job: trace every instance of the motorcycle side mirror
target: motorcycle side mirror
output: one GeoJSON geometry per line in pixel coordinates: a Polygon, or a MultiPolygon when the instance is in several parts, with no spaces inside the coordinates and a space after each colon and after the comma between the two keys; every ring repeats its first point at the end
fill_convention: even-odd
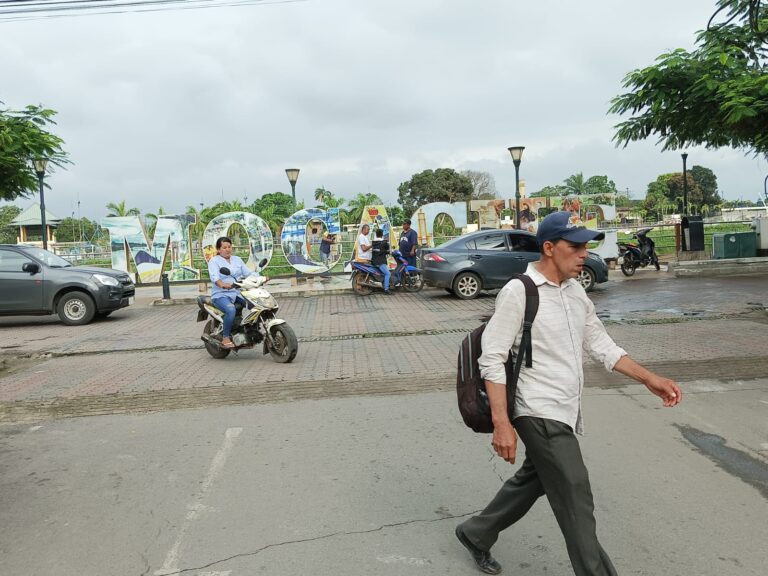
{"type": "Polygon", "coordinates": [[[231,274],[231,273],[230,269],[226,267],[222,267],[221,269],[220,267],[220,273],[226,276],[230,276],[231,274]]]}
{"type": "Polygon", "coordinates": [[[259,263],[259,268],[262,269],[267,265],[268,261],[266,258],[263,258],[259,263]]]}

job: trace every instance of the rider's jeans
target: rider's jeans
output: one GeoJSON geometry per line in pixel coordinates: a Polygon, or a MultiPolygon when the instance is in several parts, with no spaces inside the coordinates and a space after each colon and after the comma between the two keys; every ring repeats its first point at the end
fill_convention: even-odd
{"type": "Polygon", "coordinates": [[[382,264],[378,266],[378,268],[384,276],[383,286],[385,291],[389,290],[390,279],[391,275],[390,270],[387,264],[382,264]]]}
{"type": "MultiPolygon", "coordinates": [[[[227,297],[221,297],[211,300],[216,307],[224,312],[223,325],[223,338],[229,338],[231,335],[231,331],[236,313],[236,305],[227,297]]],[[[243,300],[239,295],[238,300],[243,300]]]]}

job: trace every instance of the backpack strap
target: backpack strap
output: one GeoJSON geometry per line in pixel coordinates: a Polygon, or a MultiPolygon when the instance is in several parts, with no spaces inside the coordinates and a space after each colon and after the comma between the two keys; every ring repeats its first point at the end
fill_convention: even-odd
{"type": "Polygon", "coordinates": [[[532,336],[531,331],[532,325],[537,313],[539,304],[539,298],[538,289],[534,282],[529,276],[523,274],[519,274],[515,277],[522,282],[525,288],[526,297],[525,304],[525,310],[523,322],[523,333],[512,374],[512,384],[516,385],[524,358],[526,367],[532,367],[532,336]]]}

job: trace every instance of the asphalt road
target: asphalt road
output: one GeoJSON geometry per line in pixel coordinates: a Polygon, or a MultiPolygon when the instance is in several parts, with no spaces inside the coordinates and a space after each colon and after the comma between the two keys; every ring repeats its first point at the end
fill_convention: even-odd
{"type": "MultiPolygon", "coordinates": [[[[133,308],[82,331],[64,327],[51,319],[0,319],[0,346],[6,358],[27,355],[0,375],[5,424],[0,424],[0,573],[67,576],[192,574],[198,576],[475,574],[467,553],[453,538],[454,525],[483,506],[514,468],[491,456],[489,437],[470,433],[460,421],[446,375],[452,373],[456,345],[466,327],[493,306],[493,296],[462,303],[434,290],[420,295],[357,299],[350,295],[284,300],[282,310],[302,339],[296,365],[280,366],[252,352],[216,363],[201,350],[191,307],[133,308]],[[102,403],[103,411],[33,412],[32,408],[66,403],[102,403]],[[230,397],[231,402],[215,402],[211,391],[230,397]],[[169,337],[161,339],[152,334],[159,326],[169,337]]],[[[765,277],[711,281],[639,276],[599,288],[592,296],[613,335],[638,358],[678,372],[686,395],[682,406],[666,410],[641,387],[586,368],[594,378],[584,400],[587,434],[582,444],[595,494],[600,537],[621,574],[763,576],[768,558],[768,387],[766,355],[765,277]]],[[[518,526],[504,533],[494,552],[509,574],[570,574],[565,547],[546,501],[541,500],[518,526]]]]}

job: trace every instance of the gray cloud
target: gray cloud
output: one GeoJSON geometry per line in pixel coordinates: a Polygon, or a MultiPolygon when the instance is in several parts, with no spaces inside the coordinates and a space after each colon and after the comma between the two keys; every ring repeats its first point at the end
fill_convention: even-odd
{"type": "MultiPolygon", "coordinates": [[[[576,173],[605,174],[639,198],[658,174],[682,169],[679,153],[663,153],[649,141],[618,150],[611,144],[612,126],[620,119],[605,115],[611,98],[621,91],[620,80],[630,69],[648,65],[664,50],[693,46],[694,32],[705,25],[715,3],[686,0],[674,3],[651,0],[642,4],[602,0],[577,3],[543,2],[402,0],[354,2],[311,0],[301,3],[156,13],[114,15],[0,24],[0,97],[10,108],[40,102],[59,111],[58,129],[76,165],[51,177],[47,205],[61,216],[71,214],[79,197],[83,216],[102,217],[106,202],[123,200],[145,211],[183,210],[186,205],[290,190],[283,168],[302,168],[296,193],[306,201],[321,184],[346,198],[368,190],[394,202],[397,185],[419,170],[444,166],[491,171],[501,192],[514,190],[514,170],[505,148],[516,143],[527,146],[520,173],[530,192],[576,173]]],[[[713,168],[727,197],[757,199],[767,163],[730,150],[710,151],[691,149],[689,163],[713,168]]]]}

